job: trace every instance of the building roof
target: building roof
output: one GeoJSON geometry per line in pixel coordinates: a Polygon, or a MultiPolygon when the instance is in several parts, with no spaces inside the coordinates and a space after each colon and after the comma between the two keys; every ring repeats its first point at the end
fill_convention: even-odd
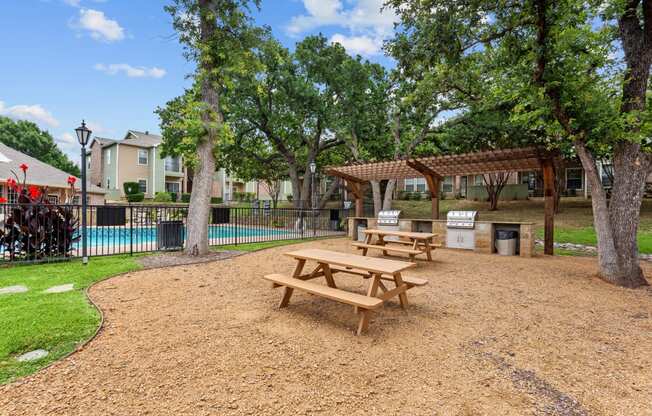
{"type": "Polygon", "coordinates": [[[123,141],[119,143],[124,144],[148,148],[155,147],[161,144],[162,140],[162,136],[149,133],[148,131],[144,132],[133,130],[129,130],[126,135],[123,141]]]}
{"type": "MultiPolygon", "coordinates": [[[[28,184],[45,187],[58,188],[68,188],[67,180],[71,175],[59,169],[16,150],[0,142],[0,182],[6,181],[6,179],[14,177],[12,171],[17,173],[22,180],[20,166],[23,162],[28,165],[27,180],[28,184]]],[[[105,190],[88,182],[87,189],[89,193],[106,194],[105,190]]],[[[78,178],[76,187],[78,191],[82,181],[78,178]]]]}

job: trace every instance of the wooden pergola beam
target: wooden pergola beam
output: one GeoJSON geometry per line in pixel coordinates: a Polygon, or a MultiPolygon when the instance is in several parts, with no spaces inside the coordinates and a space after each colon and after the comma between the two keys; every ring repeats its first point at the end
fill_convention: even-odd
{"type": "Polygon", "coordinates": [[[419,161],[419,160],[414,159],[412,160],[407,160],[406,163],[409,167],[420,173],[424,176],[430,176],[438,180],[442,180],[442,176],[437,172],[431,168],[419,161]]]}

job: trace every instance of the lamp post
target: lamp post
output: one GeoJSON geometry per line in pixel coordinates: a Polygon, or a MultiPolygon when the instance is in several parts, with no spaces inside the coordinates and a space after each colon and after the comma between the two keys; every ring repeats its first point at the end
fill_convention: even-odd
{"type": "Polygon", "coordinates": [[[316,234],[315,217],[316,200],[315,202],[315,182],[316,162],[312,161],[309,166],[311,174],[311,211],[313,234],[313,238],[316,234]]]}
{"type": "Polygon", "coordinates": [[[87,194],[86,163],[86,145],[87,145],[92,132],[86,126],[85,122],[83,120],[81,126],[75,129],[76,134],[81,147],[81,176],[82,220],[82,260],[83,264],[88,264],[87,245],[87,194]]]}

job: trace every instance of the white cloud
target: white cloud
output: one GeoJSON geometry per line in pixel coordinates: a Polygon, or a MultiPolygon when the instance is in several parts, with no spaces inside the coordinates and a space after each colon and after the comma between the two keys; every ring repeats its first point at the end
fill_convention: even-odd
{"type": "Polygon", "coordinates": [[[354,33],[373,33],[378,36],[385,37],[392,33],[394,24],[399,20],[392,9],[383,9],[384,0],[355,0],[348,2],[354,4],[351,8],[345,9],[342,0],[303,0],[304,7],[306,8],[307,14],[293,17],[286,29],[292,35],[325,26],[336,26],[348,28],[354,33]]]}
{"type": "Polygon", "coordinates": [[[80,4],[81,0],[63,0],[64,3],[70,6],[75,7],[80,7],[80,4]]]}
{"type": "Polygon", "coordinates": [[[48,111],[39,104],[31,105],[16,105],[9,107],[6,106],[4,102],[0,101],[0,114],[15,119],[31,121],[45,127],[55,127],[59,126],[59,121],[48,111]]]}
{"type": "Polygon", "coordinates": [[[78,22],[74,26],[89,31],[92,38],[98,40],[109,42],[118,41],[124,39],[125,35],[124,30],[117,21],[107,18],[103,12],[91,9],[81,9],[78,22]]]}
{"type": "Polygon", "coordinates": [[[337,33],[331,37],[330,41],[333,43],[340,43],[350,54],[358,54],[364,56],[370,56],[379,54],[381,52],[382,44],[382,38],[372,38],[368,36],[347,36],[337,33]]]}
{"type": "Polygon", "coordinates": [[[145,67],[143,66],[135,67],[125,63],[117,64],[109,64],[107,65],[100,63],[94,65],[94,69],[105,73],[109,75],[115,75],[119,73],[124,73],[126,76],[136,78],[161,78],[166,75],[166,70],[156,67],[145,67]]]}
{"type": "Polygon", "coordinates": [[[66,132],[55,138],[55,141],[58,147],[68,156],[70,160],[79,165],[80,153],[80,146],[76,137],[76,136],[71,133],[66,132]]]}
{"type": "Polygon", "coordinates": [[[344,2],[340,0],[302,0],[307,13],[293,17],[286,29],[289,35],[295,36],[304,32],[327,26],[333,26],[347,29],[350,33],[345,35],[340,33],[334,35],[331,41],[340,42],[351,54],[374,55],[380,52],[383,41],[393,34],[394,25],[399,19],[391,8],[383,9],[384,0],[348,0],[344,2]]]}

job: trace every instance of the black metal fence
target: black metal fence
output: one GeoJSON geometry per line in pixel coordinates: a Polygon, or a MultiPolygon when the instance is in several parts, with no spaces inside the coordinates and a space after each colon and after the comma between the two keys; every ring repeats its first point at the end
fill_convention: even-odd
{"type": "MultiPolygon", "coordinates": [[[[185,243],[188,205],[92,205],[87,207],[87,253],[88,257],[149,252],[182,250],[185,243]]],[[[344,235],[346,231],[348,215],[355,210],[347,209],[315,209],[271,208],[266,205],[254,205],[250,207],[211,206],[208,231],[209,244],[214,246],[344,235]]],[[[49,209],[55,208],[59,214],[42,215],[43,208],[33,206],[27,215],[27,207],[14,204],[0,204],[0,263],[51,261],[82,256],[81,223],[82,208],[78,205],[48,205],[49,209]],[[51,248],[58,245],[57,250],[51,248]]]]}

